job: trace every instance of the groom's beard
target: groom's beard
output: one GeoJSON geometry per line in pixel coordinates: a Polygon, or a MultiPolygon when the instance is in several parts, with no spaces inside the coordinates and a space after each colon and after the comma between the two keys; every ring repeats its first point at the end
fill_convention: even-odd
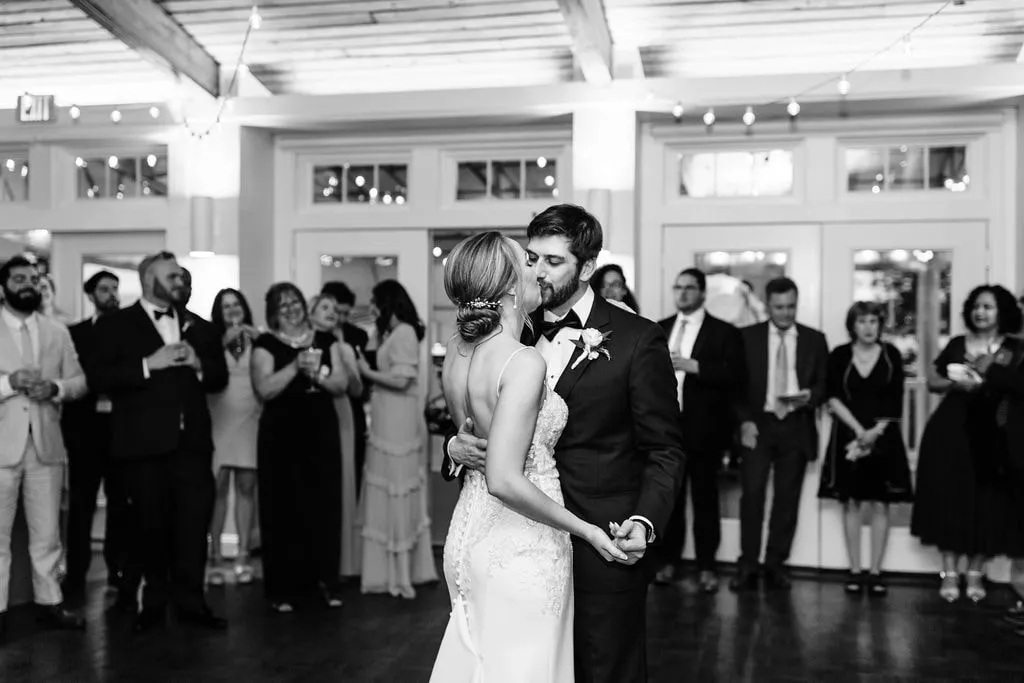
{"type": "Polygon", "coordinates": [[[566,303],[574,296],[578,289],[579,285],[579,270],[573,275],[575,276],[562,285],[556,285],[540,279],[539,284],[541,292],[542,304],[541,308],[548,310],[558,307],[566,303]]]}

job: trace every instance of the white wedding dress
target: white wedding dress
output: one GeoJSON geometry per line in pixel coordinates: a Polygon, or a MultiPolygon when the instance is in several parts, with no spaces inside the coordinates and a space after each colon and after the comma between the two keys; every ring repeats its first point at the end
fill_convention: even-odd
{"type": "MultiPolygon", "coordinates": [[[[452,611],[430,679],[431,683],[573,683],[573,611],[572,552],[569,534],[522,516],[488,493],[483,472],[469,471],[451,522],[444,549],[444,571],[452,603],[452,611]]],[[[568,411],[563,398],[547,388],[524,467],[526,476],[551,499],[564,504],[554,457],[554,448],[567,421],[568,411]]]]}

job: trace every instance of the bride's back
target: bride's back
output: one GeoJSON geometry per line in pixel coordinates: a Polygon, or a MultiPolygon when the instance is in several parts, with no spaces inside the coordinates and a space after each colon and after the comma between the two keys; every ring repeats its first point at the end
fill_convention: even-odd
{"type": "Polygon", "coordinates": [[[463,425],[467,417],[473,418],[475,435],[487,439],[497,403],[500,380],[507,367],[514,365],[513,355],[525,347],[508,335],[499,334],[473,344],[465,343],[457,334],[449,341],[442,376],[443,389],[447,404],[457,425],[463,425]]]}

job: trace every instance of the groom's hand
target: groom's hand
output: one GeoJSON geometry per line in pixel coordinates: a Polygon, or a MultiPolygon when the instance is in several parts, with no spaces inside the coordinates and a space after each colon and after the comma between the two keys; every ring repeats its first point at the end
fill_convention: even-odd
{"type": "Polygon", "coordinates": [[[628,519],[620,525],[612,525],[613,534],[617,547],[627,554],[627,561],[617,560],[627,565],[632,565],[642,559],[646,551],[647,545],[647,528],[632,519],[628,519]]]}
{"type": "Polygon", "coordinates": [[[460,428],[455,438],[451,440],[448,449],[449,457],[458,465],[473,470],[483,471],[485,467],[487,440],[477,437],[473,432],[473,418],[467,418],[460,428]]]}

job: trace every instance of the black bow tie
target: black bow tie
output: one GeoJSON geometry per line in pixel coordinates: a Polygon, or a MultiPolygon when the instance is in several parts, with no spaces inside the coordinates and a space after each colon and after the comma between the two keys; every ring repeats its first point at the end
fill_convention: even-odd
{"type": "Polygon", "coordinates": [[[570,309],[570,312],[560,320],[552,322],[546,320],[541,323],[541,334],[551,342],[559,331],[564,328],[577,329],[582,329],[583,326],[576,312],[570,309]]]}
{"type": "Polygon", "coordinates": [[[169,309],[165,310],[154,309],[154,319],[157,323],[165,316],[169,317],[173,319],[175,317],[173,309],[169,309]]]}

